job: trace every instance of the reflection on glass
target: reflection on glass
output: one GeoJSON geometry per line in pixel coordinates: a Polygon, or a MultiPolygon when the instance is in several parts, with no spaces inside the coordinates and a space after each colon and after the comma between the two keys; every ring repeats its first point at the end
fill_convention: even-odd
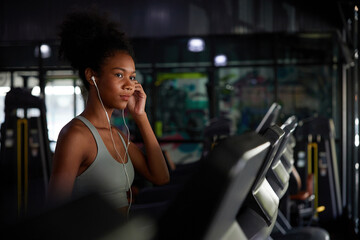
{"type": "MultiPolygon", "coordinates": [[[[158,124],[162,126],[161,135],[157,137],[171,137],[183,139],[201,139],[203,129],[208,119],[208,98],[206,89],[207,77],[203,74],[199,74],[199,78],[191,78],[194,76],[182,73],[179,73],[171,75],[171,79],[166,78],[162,81],[159,81],[157,100],[157,112],[156,112],[158,124]]],[[[161,79],[168,76],[166,75],[159,74],[157,78],[161,79]]]]}
{"type": "Polygon", "coordinates": [[[248,130],[254,130],[261,120],[263,116],[272,102],[273,96],[273,70],[269,67],[260,67],[256,68],[220,68],[218,72],[219,86],[218,90],[219,96],[219,114],[230,119],[232,124],[231,129],[231,133],[241,133],[248,130]]]}
{"type": "Polygon", "coordinates": [[[172,161],[176,163],[182,163],[195,161],[199,159],[201,155],[202,149],[203,131],[209,120],[209,104],[206,86],[208,79],[207,74],[197,72],[191,73],[158,73],[155,85],[157,86],[156,107],[155,133],[162,142],[161,146],[163,150],[167,152],[172,161]],[[186,142],[188,140],[195,141],[190,143],[186,142]],[[171,141],[168,143],[165,141],[171,141]]]}
{"type": "Polygon", "coordinates": [[[282,113],[286,115],[296,114],[299,119],[309,118],[315,114],[325,117],[332,118],[332,80],[334,72],[330,71],[330,67],[326,65],[321,66],[289,66],[279,67],[277,72],[278,82],[278,101],[282,106],[282,113]]]}

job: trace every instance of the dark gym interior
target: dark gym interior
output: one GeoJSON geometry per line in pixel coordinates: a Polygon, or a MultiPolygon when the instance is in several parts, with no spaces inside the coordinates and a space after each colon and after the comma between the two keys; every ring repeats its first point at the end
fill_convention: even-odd
{"type": "MultiPolygon", "coordinates": [[[[304,1],[286,0],[135,0],[131,1],[99,0],[18,1],[0,0],[0,238],[9,239],[257,239],[360,239],[359,204],[359,113],[359,28],[358,9],[360,2],[353,0],[304,1]],[[146,111],[153,130],[164,154],[170,175],[170,182],[163,186],[157,186],[135,175],[130,218],[124,218],[104,199],[96,194],[72,201],[53,209],[46,208],[46,195],[52,167],[52,160],[59,133],[64,125],[83,111],[86,104],[86,92],[76,71],[65,61],[59,58],[59,26],[66,14],[76,9],[86,9],[91,7],[105,12],[120,25],[131,41],[135,53],[136,77],[147,94],[146,111]]],[[[130,114],[125,111],[125,119],[131,134],[131,141],[142,147],[141,134],[130,114]]],[[[112,116],[113,125],[125,131],[121,112],[115,111],[112,116]]]]}

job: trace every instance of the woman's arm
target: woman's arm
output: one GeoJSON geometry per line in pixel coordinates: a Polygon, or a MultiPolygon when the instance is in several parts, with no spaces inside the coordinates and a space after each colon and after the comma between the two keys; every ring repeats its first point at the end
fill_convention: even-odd
{"type": "Polygon", "coordinates": [[[60,134],[57,142],[54,156],[52,166],[52,171],[48,188],[47,197],[47,204],[51,207],[55,206],[70,200],[73,188],[74,182],[81,164],[82,160],[84,158],[83,153],[84,153],[82,144],[87,141],[83,141],[82,133],[78,127],[73,127],[65,126],[62,130],[60,134]]]}
{"type": "Polygon", "coordinates": [[[149,122],[146,114],[135,119],[137,125],[139,129],[143,139],[146,155],[146,159],[140,150],[133,144],[129,144],[129,152],[132,159],[133,164],[136,170],[151,182],[157,185],[162,185],[168,183],[170,179],[167,165],[164,158],[161,148],[156,138],[149,122]]]}
{"type": "Polygon", "coordinates": [[[141,85],[136,82],[135,85],[135,91],[132,97],[130,98],[127,106],[141,133],[144,142],[146,154],[146,159],[140,150],[133,144],[129,144],[129,152],[134,166],[137,171],[150,181],[156,185],[160,185],[168,183],[170,179],[167,165],[164,158],[162,151],[153,131],[146,114],[145,109],[146,95],[141,85]]]}

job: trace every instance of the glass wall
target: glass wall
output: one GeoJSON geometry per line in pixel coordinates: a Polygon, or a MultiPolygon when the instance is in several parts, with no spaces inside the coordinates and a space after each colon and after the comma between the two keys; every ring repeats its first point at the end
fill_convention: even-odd
{"type": "Polygon", "coordinates": [[[278,102],[283,106],[282,111],[284,114],[289,115],[295,114],[299,119],[303,119],[317,115],[329,118],[333,117],[332,101],[333,97],[332,91],[333,85],[333,77],[337,77],[337,72],[332,70],[332,67],[328,65],[308,66],[294,66],[291,65],[287,66],[278,67],[277,75],[278,81],[278,102]]]}
{"type": "MultiPolygon", "coordinates": [[[[279,125],[291,115],[296,115],[300,120],[313,116],[322,116],[334,119],[336,131],[340,131],[340,122],[337,114],[339,105],[335,103],[339,98],[339,76],[335,67],[338,63],[337,44],[332,34],[325,33],[315,34],[304,34],[291,35],[273,34],[264,34],[228,36],[214,36],[202,37],[202,49],[191,50],[189,46],[191,38],[185,37],[177,37],[162,39],[133,39],[138,70],[142,72],[146,68],[147,83],[145,89],[148,96],[148,112],[156,134],[161,144],[174,145],[166,149],[172,152],[178,152],[184,144],[192,151],[196,151],[195,157],[200,156],[204,128],[208,125],[210,120],[219,117],[225,117],[231,120],[231,133],[236,134],[255,129],[270,106],[274,102],[278,102],[282,107],[279,119],[279,125]]],[[[173,161],[178,162],[183,162],[182,158],[190,153],[185,149],[183,154],[174,154],[173,161]]]]}
{"type": "MultiPolygon", "coordinates": [[[[84,108],[84,102],[79,85],[76,81],[74,86],[74,79],[55,79],[48,82],[45,88],[45,102],[47,110],[47,120],[48,124],[49,136],[50,141],[56,142],[60,131],[64,125],[77,115],[81,113],[84,108]]],[[[40,89],[37,87],[33,89],[33,95],[39,95],[40,89]]]]}
{"type": "MultiPolygon", "coordinates": [[[[75,116],[84,110],[84,99],[81,92],[80,83],[70,70],[62,71],[47,71],[46,75],[47,83],[45,89],[45,94],[46,114],[49,139],[51,144],[51,149],[54,151],[59,132],[63,126],[75,116]]],[[[1,80],[0,93],[0,121],[3,122],[5,118],[5,101],[6,93],[9,91],[11,87],[17,88],[17,87],[21,88],[25,87],[31,90],[31,94],[35,96],[40,96],[40,89],[37,71],[16,71],[12,72],[2,72],[0,76],[1,80]]],[[[27,117],[38,116],[40,112],[30,108],[27,112],[27,117]]],[[[17,114],[20,118],[24,116],[24,112],[19,109],[17,114]]]]}
{"type": "Polygon", "coordinates": [[[202,138],[202,131],[208,121],[209,117],[208,97],[206,87],[208,80],[208,78],[206,74],[202,72],[189,72],[173,73],[159,72],[157,75],[157,80],[155,83],[156,90],[155,103],[157,107],[156,110],[156,119],[155,126],[157,126],[157,137],[172,139],[201,140],[202,138]]]}
{"type": "MultiPolygon", "coordinates": [[[[201,155],[204,130],[211,119],[225,116],[231,120],[231,134],[238,134],[248,130],[254,130],[272,103],[277,102],[281,104],[282,109],[279,121],[284,121],[289,115],[296,115],[300,119],[315,115],[320,115],[334,118],[336,131],[340,131],[339,108],[338,73],[334,66],[338,65],[337,43],[333,33],[274,34],[201,36],[193,38],[183,37],[157,38],[149,39],[144,38],[132,39],[136,58],[137,78],[142,84],[147,94],[146,110],[156,135],[163,146],[170,154],[175,162],[183,162],[195,160],[201,155]]],[[[50,140],[56,142],[59,131],[70,119],[80,113],[85,108],[78,77],[62,62],[58,62],[55,54],[48,59],[44,59],[43,66],[46,78],[45,96],[50,140]]],[[[38,84],[37,60],[32,56],[32,60],[24,62],[27,66],[36,70],[27,72],[13,71],[1,71],[0,84],[0,98],[4,97],[5,92],[11,87],[23,86],[25,77],[27,76],[27,88],[33,88],[34,95],[39,93],[38,84]]],[[[125,111],[125,120],[130,129],[132,141],[141,143],[141,137],[130,115],[125,111]]],[[[114,124],[125,131],[121,112],[115,111],[112,120],[114,124]]],[[[21,68],[22,66],[9,66],[9,62],[0,63],[0,68],[21,68]]],[[[57,52],[57,44],[52,44],[53,53],[57,52]]],[[[23,51],[33,54],[33,46],[29,46],[30,51],[23,51]]],[[[20,63],[14,60],[13,65],[20,63]]]]}
{"type": "Polygon", "coordinates": [[[231,119],[232,125],[231,133],[239,134],[249,130],[254,130],[259,123],[269,107],[275,99],[274,92],[274,72],[273,68],[267,67],[233,67],[229,68],[222,68],[218,69],[219,109],[219,114],[228,118],[231,119]]]}

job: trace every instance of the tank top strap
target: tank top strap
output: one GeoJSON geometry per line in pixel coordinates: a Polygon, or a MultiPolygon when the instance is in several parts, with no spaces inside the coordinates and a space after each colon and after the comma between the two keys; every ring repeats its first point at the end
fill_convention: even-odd
{"type": "MultiPolygon", "coordinates": [[[[93,135],[95,139],[97,146],[99,152],[104,151],[107,149],[100,135],[94,125],[88,120],[84,117],[79,115],[76,118],[82,121],[89,129],[93,135]]],[[[125,148],[126,149],[128,147],[122,135],[118,132],[118,134],[120,137],[125,148]]],[[[128,151],[127,154],[128,162],[130,161],[130,157],[128,151]]]]}
{"type": "Polygon", "coordinates": [[[85,117],[81,116],[77,116],[76,118],[80,120],[88,127],[95,139],[97,146],[98,150],[105,149],[106,149],[106,147],[100,135],[94,125],[88,120],[85,117]]]}

